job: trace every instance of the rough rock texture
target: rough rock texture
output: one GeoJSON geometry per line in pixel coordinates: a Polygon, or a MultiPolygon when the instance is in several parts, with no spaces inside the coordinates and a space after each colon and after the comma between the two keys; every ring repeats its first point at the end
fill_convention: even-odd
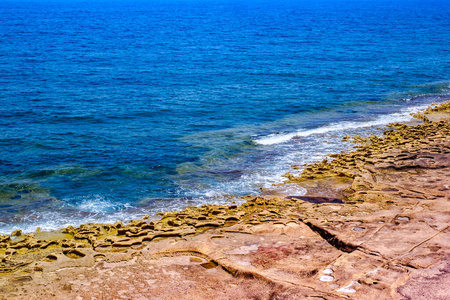
{"type": "Polygon", "coordinates": [[[288,182],[298,184],[309,190],[305,196],[288,195],[276,196],[270,190],[258,197],[248,196],[243,205],[189,207],[183,211],[162,213],[160,221],[135,220],[127,224],[85,224],[78,228],[68,227],[61,232],[25,234],[16,231],[10,236],[0,236],[0,299],[297,299],[449,299],[450,291],[450,143],[449,103],[427,110],[423,115],[424,124],[413,126],[395,124],[380,138],[357,139],[361,144],[355,151],[332,156],[332,160],[308,166],[300,177],[287,174],[288,182]]]}

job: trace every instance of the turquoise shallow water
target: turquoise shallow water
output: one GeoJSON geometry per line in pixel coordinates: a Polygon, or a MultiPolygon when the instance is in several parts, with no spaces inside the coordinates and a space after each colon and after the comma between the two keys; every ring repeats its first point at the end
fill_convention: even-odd
{"type": "Polygon", "coordinates": [[[204,0],[116,1],[50,1],[38,0],[22,2],[7,0],[0,3],[0,178],[0,232],[9,232],[13,229],[33,230],[38,226],[47,229],[90,221],[124,220],[147,213],[181,208],[187,205],[230,201],[281,181],[281,175],[290,170],[291,165],[314,161],[329,153],[347,149],[352,146],[339,141],[344,135],[377,133],[386,123],[410,119],[409,113],[424,105],[445,100],[449,97],[450,73],[450,9],[446,1],[331,0],[317,1],[208,1],[204,0]]]}

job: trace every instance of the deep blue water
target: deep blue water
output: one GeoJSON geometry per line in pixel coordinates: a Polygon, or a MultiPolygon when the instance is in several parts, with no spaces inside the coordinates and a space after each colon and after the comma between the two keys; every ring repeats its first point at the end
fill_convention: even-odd
{"type": "Polygon", "coordinates": [[[396,0],[321,0],[314,1],[254,0],[232,1],[221,0],[97,1],[25,1],[3,0],[0,4],[0,233],[18,228],[30,231],[40,226],[44,229],[90,221],[126,220],[147,213],[181,208],[187,205],[230,201],[282,181],[281,174],[289,171],[291,165],[314,161],[329,153],[351,148],[339,140],[345,135],[379,133],[380,127],[392,121],[409,120],[409,112],[429,103],[443,101],[450,96],[450,7],[447,0],[416,1],[396,0]]]}

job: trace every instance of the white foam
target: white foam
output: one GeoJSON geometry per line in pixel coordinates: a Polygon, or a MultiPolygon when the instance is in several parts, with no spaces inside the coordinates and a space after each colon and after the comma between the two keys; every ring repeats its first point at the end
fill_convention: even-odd
{"type": "Polygon", "coordinates": [[[313,135],[318,135],[325,134],[330,132],[345,131],[378,126],[383,126],[393,122],[407,122],[412,120],[411,113],[427,108],[429,104],[413,107],[402,110],[401,112],[378,116],[375,120],[353,122],[355,121],[345,121],[337,123],[333,123],[317,128],[305,130],[300,130],[295,132],[282,134],[271,134],[253,141],[261,145],[270,145],[284,143],[294,138],[307,137],[313,135]]]}
{"type": "Polygon", "coordinates": [[[75,226],[79,226],[85,223],[104,223],[111,224],[117,221],[122,221],[127,222],[132,219],[138,219],[149,212],[144,209],[133,208],[129,203],[115,203],[104,198],[104,197],[97,195],[80,197],[75,199],[78,204],[67,204],[59,209],[48,211],[33,211],[22,216],[20,220],[11,224],[0,222],[0,234],[9,234],[16,229],[20,229],[25,233],[35,232],[38,226],[43,231],[48,231],[60,229],[70,225],[75,226]]]}
{"type": "Polygon", "coordinates": [[[268,136],[261,138],[255,140],[254,143],[255,142],[262,145],[267,145],[278,144],[286,142],[297,136],[297,133],[290,133],[288,134],[272,134],[268,136]]]}
{"type": "Polygon", "coordinates": [[[29,214],[24,216],[21,221],[14,224],[10,224],[0,223],[0,234],[5,234],[9,235],[13,231],[17,229],[21,229],[23,233],[31,233],[36,231],[37,227],[39,227],[41,231],[50,231],[64,228],[70,225],[76,227],[86,223],[97,223],[112,224],[117,221],[121,221],[127,223],[133,219],[141,219],[144,214],[149,214],[148,210],[142,209],[135,209],[131,211],[127,210],[119,211],[120,210],[107,213],[82,213],[64,212],[60,211],[56,212],[42,212],[29,214]]]}
{"type": "Polygon", "coordinates": [[[79,203],[76,207],[78,210],[87,212],[96,213],[105,213],[116,210],[121,210],[133,207],[127,203],[114,203],[110,201],[99,195],[94,195],[90,196],[81,197],[81,201],[79,203]]]}

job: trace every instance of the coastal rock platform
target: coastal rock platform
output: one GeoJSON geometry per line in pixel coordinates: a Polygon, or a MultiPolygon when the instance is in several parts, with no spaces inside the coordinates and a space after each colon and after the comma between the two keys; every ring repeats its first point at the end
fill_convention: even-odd
{"type": "Polygon", "coordinates": [[[189,207],[182,211],[161,213],[161,220],[151,221],[148,217],[125,224],[85,224],[77,228],[69,227],[57,232],[40,232],[25,234],[19,231],[0,237],[0,299],[450,299],[450,105],[446,103],[416,115],[424,122],[417,125],[392,124],[383,137],[355,138],[358,145],[354,151],[333,155],[329,159],[307,166],[300,176],[286,174],[287,182],[300,185],[308,191],[306,195],[282,195],[274,191],[266,191],[259,196],[246,196],[243,205],[207,205],[200,207],[189,207]]]}

